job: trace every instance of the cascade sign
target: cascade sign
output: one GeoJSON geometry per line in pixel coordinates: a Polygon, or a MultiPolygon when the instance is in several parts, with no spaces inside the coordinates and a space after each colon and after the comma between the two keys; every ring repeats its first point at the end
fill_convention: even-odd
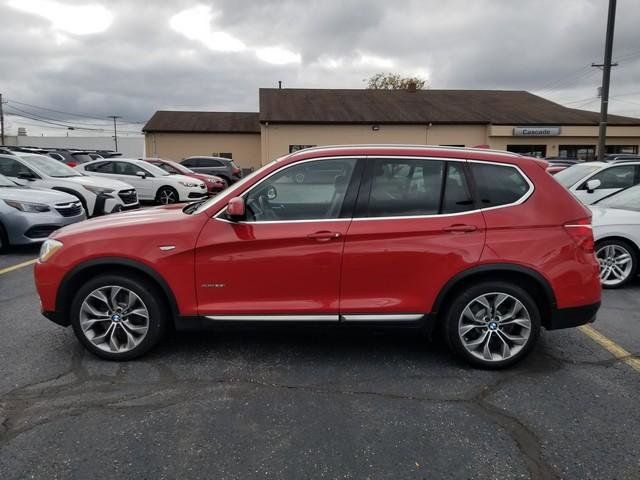
{"type": "Polygon", "coordinates": [[[513,136],[554,136],[559,135],[561,131],[561,127],[513,127],[513,136]]]}

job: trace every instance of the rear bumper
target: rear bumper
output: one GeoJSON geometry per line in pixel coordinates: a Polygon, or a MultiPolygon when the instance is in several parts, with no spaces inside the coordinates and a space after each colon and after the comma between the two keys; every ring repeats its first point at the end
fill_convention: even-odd
{"type": "Polygon", "coordinates": [[[597,312],[602,304],[599,302],[593,304],[576,307],[557,309],[553,310],[551,317],[548,322],[547,329],[552,330],[575,327],[589,323],[595,322],[597,312]]]}

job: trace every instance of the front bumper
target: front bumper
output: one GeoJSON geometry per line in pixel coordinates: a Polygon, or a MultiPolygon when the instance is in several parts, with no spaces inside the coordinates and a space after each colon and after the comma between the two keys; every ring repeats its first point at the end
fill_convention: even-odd
{"type": "Polygon", "coordinates": [[[589,323],[593,323],[595,321],[597,312],[601,305],[600,301],[593,304],[576,307],[557,309],[554,310],[546,326],[548,330],[551,330],[575,327],[589,323]]]}
{"type": "Polygon", "coordinates": [[[8,236],[10,245],[25,245],[43,242],[52,232],[67,225],[79,222],[86,219],[84,212],[79,215],[69,217],[65,217],[53,211],[49,212],[35,213],[26,213],[16,211],[3,216],[2,220],[5,226],[8,236]]]}
{"type": "Polygon", "coordinates": [[[139,208],[139,203],[136,194],[133,198],[125,197],[125,198],[129,203],[125,203],[120,195],[121,194],[108,194],[102,193],[97,196],[92,216],[99,216],[111,213],[116,213],[121,211],[139,208]]]}

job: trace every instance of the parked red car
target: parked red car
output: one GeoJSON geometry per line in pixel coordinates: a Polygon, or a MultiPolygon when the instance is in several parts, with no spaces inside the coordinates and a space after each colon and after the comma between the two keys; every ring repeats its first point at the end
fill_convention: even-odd
{"type": "Polygon", "coordinates": [[[174,161],[157,158],[145,158],[144,160],[161,168],[171,174],[178,174],[187,176],[204,181],[209,193],[218,193],[223,190],[228,186],[226,181],[220,177],[211,175],[197,173],[183,165],[174,161]]]}
{"type": "Polygon", "coordinates": [[[156,344],[170,327],[189,328],[226,323],[258,324],[359,325],[369,328],[385,324],[433,332],[441,330],[452,349],[474,365],[492,368],[505,367],[523,358],[533,348],[542,326],[549,330],[576,326],[593,321],[600,304],[601,291],[589,211],[551,177],[537,161],[506,152],[419,146],[347,146],[307,149],[278,159],[209,200],[184,206],[174,205],[94,219],[56,231],[43,247],[34,273],[44,315],[60,325],[71,325],[85,348],[106,359],[125,360],[140,356],[156,344]]]}

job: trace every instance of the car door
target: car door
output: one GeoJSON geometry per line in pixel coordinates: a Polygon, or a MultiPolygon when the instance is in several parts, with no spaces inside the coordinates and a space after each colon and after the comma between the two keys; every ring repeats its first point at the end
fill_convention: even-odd
{"type": "Polygon", "coordinates": [[[221,213],[207,223],[198,238],[196,252],[196,286],[200,313],[215,320],[275,320],[338,321],[340,266],[345,235],[350,222],[362,165],[354,157],[305,161],[284,167],[259,182],[242,195],[246,203],[247,217],[242,221],[231,221],[221,213]],[[337,172],[334,178],[297,183],[295,179],[300,171],[314,172],[322,167],[325,162],[332,162],[337,172]]]}
{"type": "Polygon", "coordinates": [[[133,163],[121,161],[113,161],[115,174],[114,174],[113,178],[129,184],[135,188],[140,199],[149,200],[154,200],[156,193],[156,180],[154,176],[143,168],[133,163]],[[141,172],[145,173],[145,177],[139,176],[137,172],[141,172]]]}
{"type": "Polygon", "coordinates": [[[579,184],[573,193],[585,204],[591,204],[607,196],[639,183],[640,179],[638,165],[630,164],[622,164],[606,168],[598,172],[579,184]],[[587,181],[600,180],[600,186],[594,190],[587,190],[587,181]]]}
{"type": "Polygon", "coordinates": [[[429,311],[440,289],[454,274],[479,260],[485,242],[485,226],[482,213],[475,207],[470,193],[466,162],[462,160],[445,160],[421,158],[368,158],[367,168],[360,190],[354,218],[349,228],[345,242],[343,257],[340,310],[345,321],[415,321],[429,311]]]}

